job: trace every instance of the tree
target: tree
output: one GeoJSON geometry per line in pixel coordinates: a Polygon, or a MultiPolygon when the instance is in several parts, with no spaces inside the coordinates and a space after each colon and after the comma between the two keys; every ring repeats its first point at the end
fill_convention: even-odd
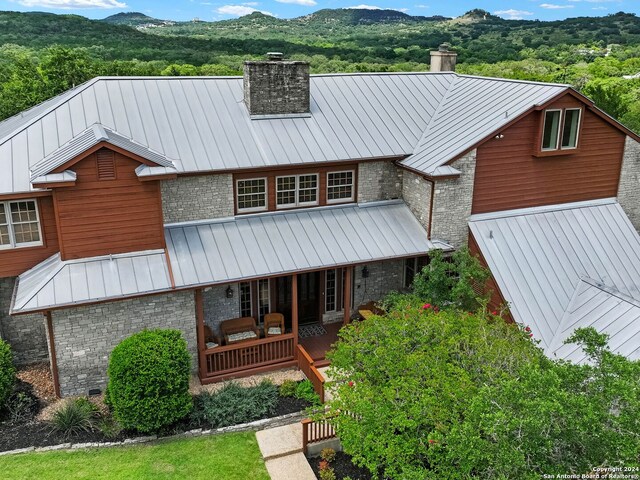
{"type": "Polygon", "coordinates": [[[606,347],[607,338],[591,329],[579,330],[567,342],[578,343],[590,357],[590,365],[580,365],[548,359],[530,338],[527,329],[507,323],[497,316],[464,312],[454,309],[436,311],[430,304],[421,304],[415,296],[406,295],[385,317],[374,317],[342,328],[339,341],[329,356],[331,363],[329,375],[334,381],[327,386],[335,392],[325,415],[335,426],[344,448],[357,464],[368,468],[373,474],[405,479],[538,479],[544,474],[586,473],[599,466],[632,466],[640,464],[640,364],[611,353],[606,347]]]}

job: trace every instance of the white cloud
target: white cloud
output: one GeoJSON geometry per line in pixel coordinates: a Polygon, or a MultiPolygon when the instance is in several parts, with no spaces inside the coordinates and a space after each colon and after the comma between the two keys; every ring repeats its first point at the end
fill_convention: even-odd
{"type": "Polygon", "coordinates": [[[229,15],[238,17],[248,15],[255,12],[259,12],[268,15],[273,16],[272,12],[258,10],[250,6],[244,5],[225,5],[216,9],[216,13],[223,15],[229,15]]]}
{"type": "Polygon", "coordinates": [[[253,2],[246,2],[242,3],[242,5],[249,6],[254,6],[254,7],[259,5],[259,2],[251,1],[253,2]]]}
{"type": "Polygon", "coordinates": [[[608,10],[608,8],[603,6],[600,6],[596,7],[592,7],[592,10],[608,10]]]}
{"type": "Polygon", "coordinates": [[[550,9],[563,9],[574,8],[574,5],[561,5],[544,3],[540,5],[541,8],[550,9]]]}
{"type": "Polygon", "coordinates": [[[40,7],[54,9],[70,9],[97,8],[101,9],[122,8],[126,8],[128,4],[115,0],[17,0],[21,5],[29,7],[40,7]]]}
{"type": "Polygon", "coordinates": [[[351,9],[360,9],[375,10],[379,10],[383,9],[381,7],[363,4],[359,5],[347,7],[344,8],[351,9]]]}
{"type": "Polygon", "coordinates": [[[423,4],[418,4],[414,6],[417,8],[422,8],[426,9],[427,8],[431,8],[427,5],[423,4]]]}
{"type": "Polygon", "coordinates": [[[534,13],[523,10],[508,9],[506,10],[502,10],[494,11],[494,14],[505,17],[508,19],[519,20],[517,19],[522,19],[526,16],[530,16],[534,13]]]}
{"type": "Polygon", "coordinates": [[[277,2],[282,3],[289,4],[293,4],[305,6],[314,6],[318,3],[314,0],[276,0],[277,2]]]}

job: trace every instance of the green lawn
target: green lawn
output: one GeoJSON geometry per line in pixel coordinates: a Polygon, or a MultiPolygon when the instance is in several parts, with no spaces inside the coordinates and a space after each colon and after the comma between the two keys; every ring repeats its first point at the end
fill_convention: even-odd
{"type": "Polygon", "coordinates": [[[73,480],[75,479],[108,480],[158,479],[257,480],[269,478],[257,444],[254,432],[246,432],[187,439],[174,440],[158,443],[120,447],[71,451],[60,451],[24,454],[0,457],[0,477],[4,479],[36,479],[40,480],[57,479],[73,480]]]}

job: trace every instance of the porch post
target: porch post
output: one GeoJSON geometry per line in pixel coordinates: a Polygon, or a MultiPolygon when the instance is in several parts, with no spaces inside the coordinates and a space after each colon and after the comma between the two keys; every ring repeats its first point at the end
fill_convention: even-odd
{"type": "Polygon", "coordinates": [[[343,288],[344,296],[344,314],[343,325],[350,323],[350,316],[352,307],[351,302],[352,277],[353,271],[353,267],[346,267],[345,270],[344,284],[343,288]]]}
{"type": "Polygon", "coordinates": [[[54,393],[57,398],[61,398],[61,393],[59,379],[59,374],[57,366],[57,359],[52,319],[51,312],[47,311],[44,315],[44,317],[47,333],[50,358],[50,364],[54,387],[54,393]]]}
{"type": "Polygon", "coordinates": [[[196,319],[197,333],[198,353],[199,367],[199,373],[200,379],[205,378],[207,373],[206,368],[205,345],[204,318],[204,307],[202,293],[202,289],[196,289],[195,292],[196,319]]]}
{"type": "Polygon", "coordinates": [[[294,336],[294,351],[297,352],[298,340],[298,278],[297,274],[293,274],[292,277],[291,289],[292,299],[292,332],[294,336]]]}

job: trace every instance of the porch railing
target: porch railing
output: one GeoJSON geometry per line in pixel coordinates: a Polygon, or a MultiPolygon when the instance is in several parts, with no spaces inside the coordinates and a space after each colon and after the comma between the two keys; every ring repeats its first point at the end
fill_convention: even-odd
{"type": "Polygon", "coordinates": [[[324,403],[325,399],[324,387],[325,379],[323,376],[314,365],[314,361],[302,345],[298,345],[297,359],[299,368],[311,382],[317,394],[319,395],[321,403],[324,403]]]}
{"type": "Polygon", "coordinates": [[[303,452],[306,456],[308,452],[308,445],[314,443],[334,438],[337,436],[334,428],[328,421],[324,420],[317,421],[310,419],[305,419],[301,421],[302,425],[302,442],[303,452]]]}
{"type": "Polygon", "coordinates": [[[296,356],[293,333],[276,336],[204,350],[205,372],[206,378],[213,378],[261,367],[295,360],[296,356]]]}

